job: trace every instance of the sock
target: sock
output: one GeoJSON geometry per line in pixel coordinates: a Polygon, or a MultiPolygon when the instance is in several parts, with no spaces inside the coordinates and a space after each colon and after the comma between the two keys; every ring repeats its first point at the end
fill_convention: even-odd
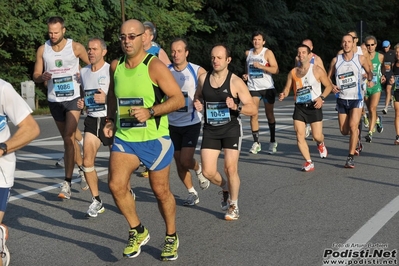
{"type": "Polygon", "coordinates": [[[130,229],[132,230],[136,230],[138,234],[139,233],[140,234],[144,232],[144,228],[141,223],[139,225],[133,228],[130,229]]]}
{"type": "Polygon", "coordinates": [[[230,205],[235,205],[235,206],[238,210],[238,200],[233,200],[235,201],[231,200],[229,202],[230,205]]]}
{"type": "Polygon", "coordinates": [[[307,160],[307,162],[312,163],[312,160],[307,160]]]}
{"type": "Polygon", "coordinates": [[[272,123],[268,123],[270,132],[270,142],[274,143],[275,141],[275,136],[276,122],[272,123]]]}
{"type": "Polygon", "coordinates": [[[192,187],[189,189],[188,190],[189,193],[193,193],[197,195],[198,194],[194,187],[192,187]]]}
{"type": "Polygon", "coordinates": [[[228,191],[228,186],[227,182],[222,186],[221,187],[223,191],[228,191]]]}
{"type": "Polygon", "coordinates": [[[354,154],[349,154],[348,157],[351,157],[353,159],[354,158],[354,154]]]}
{"type": "Polygon", "coordinates": [[[198,169],[196,172],[197,175],[201,174],[202,170],[202,167],[200,163],[198,163],[199,168],[198,169]]]}
{"type": "Polygon", "coordinates": [[[69,178],[65,177],[65,181],[67,181],[71,187],[71,185],[72,177],[69,178]]]}
{"type": "Polygon", "coordinates": [[[255,131],[252,131],[252,135],[255,143],[256,142],[259,143],[259,130],[255,131]]]}
{"type": "Polygon", "coordinates": [[[94,197],[97,201],[102,202],[99,196],[96,196],[94,197]]]}
{"type": "Polygon", "coordinates": [[[81,165],[79,166],[78,164],[78,167],[80,171],[84,171],[83,168],[83,166],[81,165]]]}
{"type": "Polygon", "coordinates": [[[166,234],[166,236],[172,237],[176,237],[176,232],[172,234],[166,234]]]}

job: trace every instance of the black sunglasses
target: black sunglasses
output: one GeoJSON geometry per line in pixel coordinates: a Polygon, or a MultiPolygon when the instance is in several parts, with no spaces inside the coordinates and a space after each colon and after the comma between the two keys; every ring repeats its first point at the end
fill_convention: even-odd
{"type": "Polygon", "coordinates": [[[373,44],[366,44],[367,47],[373,46],[377,45],[375,43],[373,44]]]}
{"type": "Polygon", "coordinates": [[[126,41],[124,40],[128,39],[132,41],[137,37],[143,35],[145,32],[135,35],[135,34],[122,35],[118,36],[118,39],[121,41],[126,41]]]}

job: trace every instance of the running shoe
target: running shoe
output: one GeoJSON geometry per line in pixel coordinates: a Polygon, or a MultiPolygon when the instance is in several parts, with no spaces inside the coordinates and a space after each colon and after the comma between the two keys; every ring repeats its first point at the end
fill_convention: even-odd
{"type": "Polygon", "coordinates": [[[369,121],[367,115],[363,115],[363,123],[365,128],[368,128],[369,126],[369,121]]]}
{"type": "Polygon", "coordinates": [[[327,148],[325,146],[324,142],[319,144],[318,143],[317,148],[319,152],[320,158],[326,158],[328,154],[327,148]]]}
{"type": "Polygon", "coordinates": [[[223,195],[223,197],[221,203],[221,207],[223,211],[224,209],[224,211],[228,209],[229,207],[228,200],[229,196],[229,192],[227,191],[221,191],[218,193],[223,195]]]}
{"type": "Polygon", "coordinates": [[[225,215],[225,220],[231,221],[236,220],[239,218],[239,209],[233,204],[231,205],[230,205],[225,215]]]}
{"type": "Polygon", "coordinates": [[[4,224],[0,224],[0,253],[2,261],[2,265],[4,266],[8,266],[10,262],[10,254],[8,249],[6,245],[6,241],[8,238],[8,228],[4,224]]]}
{"type": "Polygon", "coordinates": [[[133,229],[129,230],[129,234],[128,243],[123,252],[123,256],[128,258],[132,258],[136,257],[140,254],[141,250],[141,246],[145,245],[150,239],[150,235],[148,230],[144,226],[144,232],[142,233],[138,233],[137,230],[133,229]]]}
{"type": "Polygon", "coordinates": [[[250,150],[249,151],[250,153],[255,154],[256,154],[261,151],[261,144],[257,142],[254,142],[250,150]]]}
{"type": "Polygon", "coordinates": [[[199,199],[198,195],[192,192],[190,192],[187,198],[183,203],[184,206],[193,206],[199,203],[199,199]]]}
{"type": "Polygon", "coordinates": [[[277,152],[277,148],[278,144],[277,142],[271,142],[269,145],[268,153],[271,154],[273,154],[277,152]]]}
{"type": "Polygon", "coordinates": [[[314,170],[314,164],[315,163],[306,161],[303,165],[302,169],[301,170],[305,172],[309,172],[314,170]]]}
{"type": "Polygon", "coordinates": [[[143,177],[148,178],[149,176],[148,168],[146,166],[143,172],[142,171],[140,175],[143,177]]]}
{"type": "Polygon", "coordinates": [[[387,114],[388,110],[388,107],[385,107],[382,111],[383,114],[387,114]]]}
{"type": "Polygon", "coordinates": [[[369,131],[369,132],[365,137],[366,142],[371,143],[372,141],[372,133],[373,135],[372,131],[369,131]]]}
{"type": "Polygon", "coordinates": [[[397,135],[394,143],[395,145],[399,145],[399,135],[397,135]]]}
{"type": "Polygon", "coordinates": [[[60,167],[64,168],[65,166],[64,161],[64,157],[61,158],[57,161],[55,165],[59,167],[60,167]]]}
{"type": "MultiPolygon", "coordinates": [[[[197,177],[199,181],[199,185],[202,190],[206,190],[210,185],[210,181],[206,178],[203,175],[201,170],[199,173],[196,172],[197,177]]],[[[200,168],[202,171],[202,167],[200,163],[199,166],[200,164],[200,168]]]]}
{"type": "Polygon", "coordinates": [[[377,129],[378,133],[382,133],[383,132],[382,117],[380,116],[378,116],[376,124],[377,129]]]}
{"type": "Polygon", "coordinates": [[[81,180],[80,183],[81,189],[85,191],[89,189],[89,186],[86,180],[83,170],[79,170],[78,179],[80,176],[81,180]]]}
{"type": "Polygon", "coordinates": [[[358,145],[355,150],[355,154],[353,155],[359,156],[363,149],[363,146],[361,142],[359,142],[358,145]]]}
{"type": "Polygon", "coordinates": [[[311,131],[311,127],[308,123],[306,126],[305,133],[305,138],[309,137],[311,131]]]}
{"type": "Polygon", "coordinates": [[[97,200],[93,197],[92,200],[92,202],[87,212],[87,215],[91,217],[97,217],[99,213],[103,213],[105,210],[105,208],[103,206],[102,202],[101,202],[97,200]]]}
{"type": "Polygon", "coordinates": [[[71,195],[71,188],[68,182],[66,181],[64,181],[61,186],[60,189],[61,187],[61,192],[59,193],[58,198],[66,199],[70,199],[71,195]]]}
{"type": "Polygon", "coordinates": [[[177,234],[173,237],[169,236],[166,236],[163,248],[160,259],[163,261],[173,261],[177,259],[178,258],[178,254],[177,252],[179,245],[179,240],[177,234]]]}
{"type": "Polygon", "coordinates": [[[353,157],[347,157],[346,163],[344,167],[347,168],[353,168],[355,167],[354,162],[354,161],[353,157]]]}

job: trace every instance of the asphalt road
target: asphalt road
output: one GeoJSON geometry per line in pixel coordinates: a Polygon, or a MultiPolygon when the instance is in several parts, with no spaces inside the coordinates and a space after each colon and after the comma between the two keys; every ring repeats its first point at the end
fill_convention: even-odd
{"type": "MultiPolygon", "coordinates": [[[[240,216],[239,221],[229,222],[224,220],[224,212],[220,210],[221,189],[213,185],[208,190],[199,191],[200,203],[194,207],[185,207],[181,205],[187,194],[173,166],[170,174],[171,188],[177,203],[177,226],[180,239],[179,258],[172,265],[297,265],[323,265],[323,255],[330,250],[338,251],[367,249],[378,246],[385,250],[397,250],[399,246],[398,231],[399,215],[398,146],[393,145],[396,133],[393,126],[394,112],[392,108],[383,117],[384,130],[381,134],[375,133],[373,143],[364,143],[364,151],[355,160],[355,169],[343,168],[348,151],[348,138],[339,133],[333,95],[326,100],[324,111],[324,131],[328,157],[324,159],[319,158],[315,142],[309,137],[308,142],[315,165],[315,171],[307,173],[299,171],[304,161],[298,150],[292,124],[293,101],[291,97],[276,103],[276,109],[278,152],[273,155],[267,154],[269,135],[267,121],[261,107],[261,141],[264,149],[257,155],[247,153],[253,143],[248,118],[243,117],[244,133],[243,147],[239,164],[241,186],[239,202],[240,216]]],[[[59,186],[63,179],[63,169],[55,167],[56,160],[62,156],[63,146],[53,121],[50,116],[36,116],[41,128],[41,135],[32,143],[17,153],[18,158],[15,185],[12,191],[4,222],[9,228],[9,239],[7,243],[11,253],[11,266],[32,265],[83,265],[87,266],[114,265],[160,265],[164,263],[159,261],[165,229],[147,179],[133,174],[131,180],[138,202],[138,212],[142,222],[150,231],[151,239],[136,259],[124,259],[121,254],[128,238],[128,224],[114,204],[107,185],[107,148],[102,148],[96,166],[99,173],[99,186],[106,210],[96,218],[87,219],[84,214],[91,202],[90,191],[81,191],[78,183],[73,184],[72,197],[69,201],[58,199],[59,186]]],[[[219,169],[223,171],[223,161],[219,158],[219,169]]],[[[83,116],[78,127],[83,130],[83,116]]],[[[377,111],[381,114],[383,99],[377,111]]],[[[199,159],[199,149],[195,156],[199,159]]],[[[195,179],[195,187],[200,190],[195,179]]],[[[388,258],[395,258],[393,253],[388,258]]]]}

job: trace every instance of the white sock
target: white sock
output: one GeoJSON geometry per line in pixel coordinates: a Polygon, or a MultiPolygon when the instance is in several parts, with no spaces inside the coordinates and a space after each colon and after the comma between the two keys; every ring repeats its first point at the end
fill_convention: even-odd
{"type": "Polygon", "coordinates": [[[189,189],[188,190],[189,193],[193,193],[197,195],[198,194],[194,187],[192,187],[189,189]]]}
{"type": "Polygon", "coordinates": [[[235,205],[235,206],[238,210],[238,200],[232,201],[234,200],[230,200],[229,203],[231,205],[235,205]]]}

